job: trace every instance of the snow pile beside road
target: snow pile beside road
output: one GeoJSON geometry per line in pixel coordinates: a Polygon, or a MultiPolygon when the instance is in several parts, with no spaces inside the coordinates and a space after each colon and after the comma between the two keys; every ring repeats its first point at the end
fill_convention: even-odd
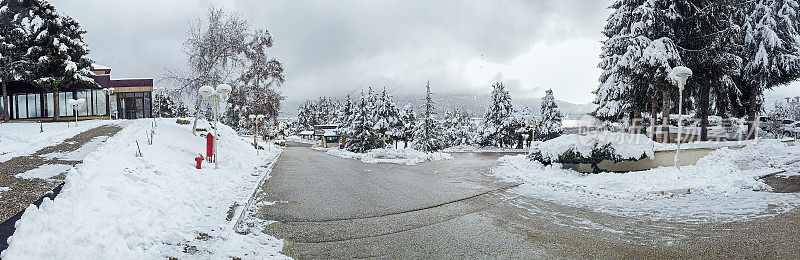
{"type": "Polygon", "coordinates": [[[800,156],[800,149],[777,142],[765,140],[757,144],[748,146],[741,150],[720,149],[703,158],[694,166],[684,166],[679,170],[672,167],[665,167],[639,172],[619,173],[582,174],[571,170],[561,169],[559,164],[545,166],[539,162],[530,160],[523,156],[507,156],[500,159],[502,165],[493,168],[493,174],[505,180],[523,183],[514,190],[521,194],[561,204],[588,208],[616,215],[643,215],[654,219],[707,220],[734,220],[765,215],[772,215],[790,210],[800,204],[800,194],[779,194],[767,192],[771,188],[758,178],[777,171],[783,162],[800,156]]]}
{"type": "Polygon", "coordinates": [[[366,163],[387,163],[411,165],[415,165],[427,161],[439,161],[452,159],[452,155],[447,153],[437,152],[427,153],[411,149],[396,149],[392,148],[380,149],[375,149],[371,150],[366,153],[356,153],[336,148],[331,148],[326,151],[327,154],[349,159],[356,159],[366,163]]]}
{"type": "Polygon", "coordinates": [[[443,152],[452,153],[519,153],[526,152],[529,150],[527,149],[505,148],[484,146],[474,145],[461,145],[459,146],[449,147],[442,150],[443,152]]]}
{"type": "Polygon", "coordinates": [[[112,124],[119,121],[103,120],[88,120],[86,121],[79,121],[77,128],[74,122],[66,123],[68,122],[45,123],[41,125],[38,123],[23,122],[19,123],[6,123],[0,124],[0,162],[4,162],[12,158],[32,154],[42,148],[57,144],[78,134],[87,130],[106,124],[112,124]]]}
{"type": "Polygon", "coordinates": [[[173,258],[228,259],[233,258],[260,259],[280,257],[281,241],[260,232],[263,226],[252,227],[246,235],[239,234],[233,230],[239,214],[260,180],[269,174],[265,166],[276,159],[280,152],[279,148],[272,148],[272,152],[265,151],[257,155],[251,144],[237,137],[233,130],[225,126],[220,126],[219,169],[215,171],[213,164],[204,163],[202,170],[195,169],[194,157],[205,150],[205,137],[191,135],[191,125],[178,125],[171,119],[159,120],[152,146],[147,144],[146,137],[151,128],[152,118],[134,121],[85,158],[84,163],[69,171],[62,192],[53,200],[45,199],[40,207],[30,206],[16,224],[16,232],[9,240],[10,247],[0,255],[1,259],[156,259],[173,258]],[[137,147],[136,140],[144,157],[134,157],[137,147]]]}
{"type": "Polygon", "coordinates": [[[611,132],[593,132],[587,135],[579,135],[575,134],[565,135],[543,142],[536,142],[532,144],[531,153],[540,153],[543,158],[553,162],[557,161],[560,156],[570,151],[582,157],[586,158],[591,157],[594,150],[601,150],[607,146],[613,149],[614,154],[621,159],[638,159],[644,156],[652,158],[658,144],[646,136],[641,134],[631,134],[611,132]]]}

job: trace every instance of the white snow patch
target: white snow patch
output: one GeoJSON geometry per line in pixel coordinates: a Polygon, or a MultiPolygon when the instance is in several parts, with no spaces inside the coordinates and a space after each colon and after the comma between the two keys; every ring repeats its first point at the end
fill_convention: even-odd
{"type": "Polygon", "coordinates": [[[49,159],[57,158],[61,160],[76,161],[80,161],[84,159],[88,154],[96,150],[102,145],[102,143],[108,139],[108,136],[98,136],[93,138],[89,141],[79,148],[73,151],[61,153],[59,152],[42,155],[42,157],[49,159]]]}
{"type": "Polygon", "coordinates": [[[23,123],[6,123],[0,124],[0,162],[4,162],[15,157],[29,155],[42,148],[57,144],[80,133],[95,127],[108,124],[118,124],[122,121],[102,120],[89,120],[87,121],[81,121],[77,127],[71,122],[44,123],[41,127],[44,132],[40,132],[40,124],[27,122],[23,123]]]}
{"type": "Polygon", "coordinates": [[[536,142],[532,144],[531,152],[540,152],[543,157],[551,161],[555,161],[563,154],[568,151],[572,151],[586,158],[591,157],[593,149],[598,149],[608,145],[614,149],[614,153],[618,155],[621,159],[638,159],[644,156],[652,158],[658,144],[646,136],[641,134],[631,134],[611,132],[592,132],[586,135],[571,134],[562,136],[543,142],[536,142]]]}
{"type": "MultiPolygon", "coordinates": [[[[236,257],[248,259],[287,258],[279,253],[282,248],[282,241],[260,232],[264,226],[253,228],[249,234],[242,235],[235,232],[236,215],[230,222],[225,219],[234,204],[245,205],[257,184],[270,173],[262,166],[275,161],[281,149],[274,147],[257,155],[251,144],[237,137],[235,131],[226,126],[219,126],[219,169],[215,171],[213,165],[205,163],[202,169],[195,169],[194,157],[205,150],[205,138],[192,135],[191,126],[177,125],[174,119],[159,119],[153,146],[145,142],[152,119],[135,120],[85,158],[83,163],[70,170],[61,193],[53,200],[45,199],[39,208],[30,205],[16,225],[15,234],[9,238],[9,248],[0,254],[1,259],[148,259],[169,258],[229,259],[236,257]],[[137,139],[144,157],[135,157],[137,139]],[[195,253],[185,253],[187,248],[197,249],[195,253]]],[[[244,210],[240,205],[234,212],[240,215],[244,210]]]]}
{"type": "Polygon", "coordinates": [[[33,178],[42,179],[47,179],[68,171],[72,166],[70,165],[56,164],[46,164],[48,165],[43,165],[31,170],[16,175],[15,177],[19,178],[28,179],[35,179],[33,178]]]}
{"type": "Polygon", "coordinates": [[[782,194],[767,192],[772,189],[758,178],[789,166],[782,162],[800,157],[800,148],[787,146],[776,141],[765,140],[740,150],[720,149],[703,158],[695,166],[684,166],[679,170],[672,167],[665,167],[639,172],[619,173],[582,174],[571,170],[561,169],[559,164],[545,166],[538,162],[528,160],[525,155],[501,157],[502,165],[493,168],[494,175],[505,180],[523,183],[513,192],[565,205],[580,207],[621,216],[643,216],[655,220],[700,221],[716,220],[729,221],[742,220],[755,217],[770,216],[791,210],[800,204],[800,194],[782,194]]]}
{"type": "Polygon", "coordinates": [[[436,152],[427,153],[412,149],[396,149],[392,148],[380,149],[375,149],[371,150],[366,153],[356,153],[336,148],[331,148],[325,153],[343,158],[360,160],[365,163],[387,163],[411,165],[415,165],[427,161],[439,161],[452,159],[452,155],[448,154],[448,153],[436,152]]]}

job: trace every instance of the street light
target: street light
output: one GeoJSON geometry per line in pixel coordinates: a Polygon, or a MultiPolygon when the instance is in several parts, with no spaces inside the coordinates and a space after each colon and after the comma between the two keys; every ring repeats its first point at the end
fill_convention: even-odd
{"type": "Polygon", "coordinates": [[[107,108],[109,120],[111,120],[111,115],[110,110],[111,112],[110,104],[111,106],[110,97],[113,93],[115,89],[113,87],[111,88],[105,88],[101,89],[103,90],[107,97],[107,103],[108,107],[107,108]]]}
{"type": "Polygon", "coordinates": [[[203,86],[198,89],[198,92],[204,101],[208,101],[210,99],[214,106],[214,134],[213,149],[214,155],[213,159],[215,164],[215,169],[218,169],[218,163],[217,158],[219,158],[217,141],[218,135],[217,136],[218,108],[219,102],[223,102],[227,99],[227,95],[231,92],[232,88],[229,84],[221,84],[217,86],[216,90],[210,86],[203,86]]]}
{"type": "Polygon", "coordinates": [[[257,143],[258,137],[258,123],[263,120],[264,116],[264,115],[259,114],[259,115],[252,114],[248,116],[251,121],[253,121],[254,125],[254,139],[253,143],[258,155],[258,147],[257,143]]]}
{"type": "Polygon", "coordinates": [[[79,109],[85,104],[85,100],[84,98],[80,98],[78,99],[71,99],[67,100],[68,105],[73,109],[75,116],[76,124],[75,124],[77,127],[78,115],[78,109],[79,109]]]}
{"type": "Polygon", "coordinates": [[[677,144],[677,148],[675,158],[675,166],[679,169],[680,167],[679,162],[679,155],[681,142],[682,126],[682,94],[686,83],[693,73],[691,69],[683,66],[679,66],[672,69],[670,76],[677,84],[679,91],[679,110],[678,123],[677,144]]]}

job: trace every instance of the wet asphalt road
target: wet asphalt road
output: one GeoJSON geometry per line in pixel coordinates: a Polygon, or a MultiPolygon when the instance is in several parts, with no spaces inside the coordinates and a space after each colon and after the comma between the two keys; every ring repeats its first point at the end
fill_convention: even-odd
{"type": "Polygon", "coordinates": [[[414,166],[387,164],[365,164],[355,160],[336,157],[295,144],[286,149],[272,172],[273,177],[263,184],[263,200],[278,202],[260,209],[258,216],[263,219],[277,221],[266,228],[266,232],[286,241],[282,253],[300,259],[361,258],[426,259],[553,259],[688,258],[692,259],[735,258],[800,259],[800,209],[779,216],[743,222],[693,224],[670,222],[655,222],[643,219],[626,218],[550,203],[534,198],[518,196],[508,190],[515,184],[501,182],[487,175],[501,154],[453,154],[453,161],[429,162],[414,166]]]}

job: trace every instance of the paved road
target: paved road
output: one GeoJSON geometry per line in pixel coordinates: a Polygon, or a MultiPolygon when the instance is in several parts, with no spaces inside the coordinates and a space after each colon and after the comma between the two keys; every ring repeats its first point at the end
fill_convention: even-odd
{"type": "Polygon", "coordinates": [[[563,206],[528,197],[517,196],[506,189],[515,186],[487,176],[491,167],[497,163],[498,154],[454,154],[454,160],[424,163],[416,166],[385,164],[365,164],[355,160],[335,157],[299,145],[286,149],[273,170],[273,176],[262,187],[266,192],[262,199],[279,203],[262,208],[258,214],[261,219],[278,221],[267,227],[267,232],[286,241],[283,253],[301,259],[342,258],[422,258],[445,259],[526,258],[729,258],[734,257],[757,258],[800,258],[798,243],[800,239],[799,209],[776,217],[745,222],[693,224],[649,221],[643,219],[623,218],[584,209],[563,206]]]}

